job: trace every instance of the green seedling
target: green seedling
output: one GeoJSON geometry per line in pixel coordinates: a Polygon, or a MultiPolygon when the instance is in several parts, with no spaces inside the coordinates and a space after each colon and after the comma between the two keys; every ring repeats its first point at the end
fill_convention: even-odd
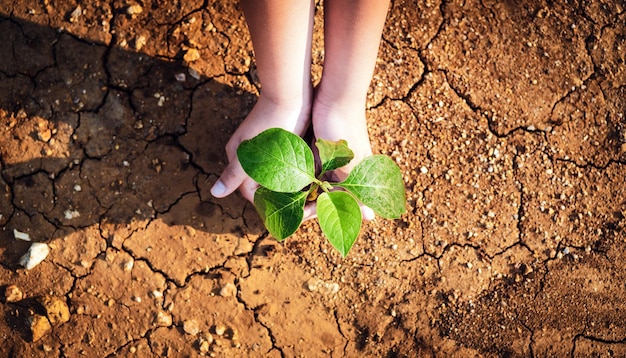
{"type": "Polygon", "coordinates": [[[335,183],[324,180],[325,174],[348,164],[355,156],[345,140],[335,142],[319,139],[316,143],[322,168],[316,174],[314,156],[311,149],[303,139],[292,133],[279,128],[271,128],[251,139],[242,142],[237,150],[238,158],[245,172],[260,185],[255,194],[254,203],[257,210],[270,234],[280,241],[293,234],[302,223],[306,202],[317,201],[316,209],[320,227],[333,246],[345,257],[353,245],[360,231],[362,218],[359,202],[369,207],[380,216],[391,219],[399,218],[405,211],[405,191],[400,169],[389,157],[382,155],[374,155],[366,158],[356,165],[344,181],[335,183]]]}

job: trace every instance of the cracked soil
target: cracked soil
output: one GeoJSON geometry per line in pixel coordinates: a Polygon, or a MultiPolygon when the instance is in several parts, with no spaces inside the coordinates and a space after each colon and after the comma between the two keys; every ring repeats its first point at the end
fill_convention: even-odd
{"type": "MultiPolygon", "coordinates": [[[[626,7],[623,0],[517,1],[469,0],[394,1],[389,13],[368,100],[368,123],[374,151],[391,156],[402,169],[407,191],[407,214],[395,221],[380,219],[365,224],[352,252],[344,260],[328,244],[315,221],[308,222],[282,244],[267,235],[253,207],[237,195],[218,201],[208,191],[225,165],[224,144],[253,105],[260,90],[246,24],[236,2],[192,1],[106,1],[4,0],[0,2],[0,290],[0,356],[13,357],[141,356],[383,357],[622,357],[626,355],[626,7]],[[50,246],[50,255],[29,271],[18,262],[32,243],[14,238],[14,229],[50,246]],[[58,322],[41,303],[48,298],[67,304],[69,317],[58,322]]],[[[322,22],[318,4],[313,54],[313,78],[318,81],[323,63],[322,22]]]]}

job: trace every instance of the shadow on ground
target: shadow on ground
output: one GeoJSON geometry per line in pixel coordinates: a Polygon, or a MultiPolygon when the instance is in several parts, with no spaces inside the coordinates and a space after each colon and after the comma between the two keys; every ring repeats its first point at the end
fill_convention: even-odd
{"type": "MultiPolygon", "coordinates": [[[[236,88],[199,74],[183,57],[194,50],[180,51],[171,58],[160,58],[110,44],[96,43],[67,32],[3,15],[0,19],[0,40],[4,48],[0,61],[0,117],[2,124],[0,155],[2,196],[0,200],[0,248],[3,266],[16,270],[18,260],[31,243],[14,239],[14,230],[27,233],[33,241],[78,240],[92,253],[81,259],[78,253],[68,264],[90,268],[94,254],[109,246],[135,251],[138,257],[162,254],[179,261],[187,249],[213,250],[203,241],[216,239],[220,234],[232,234],[233,249],[239,238],[263,232],[253,209],[238,196],[217,202],[209,195],[209,187],[224,167],[225,155],[223,149],[228,137],[255,101],[254,87],[236,88]],[[192,244],[168,245],[169,240],[182,240],[175,227],[184,226],[195,232],[187,233],[192,244]],[[176,252],[161,253],[163,247],[173,248],[176,252]]],[[[204,256],[218,261],[229,252],[209,252],[204,256]]]]}

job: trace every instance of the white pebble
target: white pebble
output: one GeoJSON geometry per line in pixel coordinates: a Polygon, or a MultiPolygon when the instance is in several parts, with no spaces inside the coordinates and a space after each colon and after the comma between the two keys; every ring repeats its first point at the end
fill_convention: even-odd
{"type": "Polygon", "coordinates": [[[199,80],[201,77],[199,73],[194,69],[190,67],[189,66],[188,71],[191,77],[197,80],[199,80]]]}
{"type": "Polygon", "coordinates": [[[428,169],[424,166],[420,168],[420,172],[423,174],[424,174],[428,173],[428,169]]]}
{"type": "Polygon", "coordinates": [[[179,73],[175,74],[175,77],[178,82],[185,82],[186,80],[186,75],[183,73],[179,73]]]}
{"type": "Polygon", "coordinates": [[[64,213],[65,218],[66,220],[70,220],[76,218],[80,216],[80,214],[78,211],[74,210],[66,210],[64,213]]]}
{"type": "Polygon", "coordinates": [[[135,259],[131,258],[123,264],[123,270],[128,272],[132,270],[134,266],[134,260],[135,259]]]}
{"type": "Polygon", "coordinates": [[[225,333],[226,329],[226,327],[222,325],[216,325],[214,329],[216,334],[219,336],[221,336],[225,333]]]}
{"type": "Polygon", "coordinates": [[[185,333],[189,334],[194,336],[198,334],[200,330],[196,321],[196,320],[191,319],[193,320],[188,320],[183,322],[183,329],[185,333]]]}
{"type": "Polygon", "coordinates": [[[13,230],[15,239],[17,239],[25,241],[31,241],[29,234],[22,232],[19,231],[15,229],[13,230]]]}
{"type": "Polygon", "coordinates": [[[47,257],[49,253],[49,248],[47,244],[43,243],[33,243],[26,254],[25,254],[20,258],[19,263],[24,267],[29,270],[33,268],[43,261],[47,257]]]}
{"type": "Polygon", "coordinates": [[[232,283],[228,282],[221,288],[220,292],[220,296],[225,297],[231,297],[236,295],[237,291],[237,287],[232,283]]]}
{"type": "Polygon", "coordinates": [[[74,191],[79,192],[83,191],[82,190],[82,187],[80,185],[76,184],[74,187],[74,191]]]}

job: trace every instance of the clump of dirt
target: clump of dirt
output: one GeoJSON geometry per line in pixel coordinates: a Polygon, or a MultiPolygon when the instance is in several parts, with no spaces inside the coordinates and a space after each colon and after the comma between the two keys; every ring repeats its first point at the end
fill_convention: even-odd
{"type": "MultiPolygon", "coordinates": [[[[174,2],[14,3],[0,5],[0,38],[6,50],[0,56],[0,228],[0,351],[7,356],[225,356],[626,356],[624,304],[626,221],[626,113],[625,2],[598,0],[579,3],[534,0],[525,2],[397,0],[391,6],[368,99],[368,124],[374,151],[391,156],[401,168],[407,191],[407,214],[395,221],[380,219],[366,223],[350,255],[344,259],[327,243],[315,221],[308,222],[292,237],[280,244],[266,233],[253,207],[237,194],[225,199],[213,199],[208,190],[226,165],[224,144],[255,103],[260,88],[245,19],[236,4],[199,1],[174,2]],[[49,255],[29,270],[18,263],[34,241],[47,244],[49,255]]],[[[317,4],[313,57],[313,78],[318,81],[323,65],[322,4],[317,4]]]]}

